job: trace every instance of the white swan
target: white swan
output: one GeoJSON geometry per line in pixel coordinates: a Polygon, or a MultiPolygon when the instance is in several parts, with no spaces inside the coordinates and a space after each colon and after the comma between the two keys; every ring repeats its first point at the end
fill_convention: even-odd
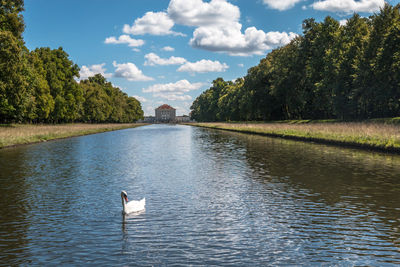
{"type": "Polygon", "coordinates": [[[139,201],[128,201],[127,193],[125,191],[121,191],[121,196],[123,208],[123,213],[126,214],[130,213],[135,212],[141,211],[145,209],[145,198],[139,201]]]}

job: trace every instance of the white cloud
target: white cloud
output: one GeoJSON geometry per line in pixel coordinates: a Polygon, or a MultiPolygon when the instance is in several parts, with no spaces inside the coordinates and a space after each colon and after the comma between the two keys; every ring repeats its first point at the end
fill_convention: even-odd
{"type": "Polygon", "coordinates": [[[123,32],[127,34],[138,35],[150,34],[155,35],[179,35],[184,36],[184,34],[175,32],[171,30],[174,25],[174,21],[164,12],[147,12],[144,16],[135,20],[132,26],[125,24],[123,28],[123,32]]]}
{"type": "Polygon", "coordinates": [[[160,50],[167,51],[174,51],[175,49],[174,48],[169,46],[166,46],[164,47],[160,50]]]}
{"type": "MultiPolygon", "coordinates": [[[[243,56],[247,56],[255,54],[263,54],[266,50],[271,49],[277,46],[287,44],[297,34],[284,32],[280,33],[275,32],[267,33],[254,27],[247,28],[243,35],[242,30],[242,26],[239,22],[240,16],[240,11],[238,7],[224,0],[211,0],[209,3],[202,0],[171,0],[167,11],[169,16],[173,19],[175,23],[197,27],[194,31],[190,43],[193,47],[207,50],[215,52],[224,52],[232,55],[243,56]]],[[[293,2],[302,0],[280,0],[279,4],[287,3],[284,5],[289,6],[289,1],[293,2]]]]}
{"type": "Polygon", "coordinates": [[[174,83],[161,84],[157,84],[150,86],[147,88],[143,88],[142,91],[146,93],[153,93],[153,97],[158,97],[172,101],[185,101],[192,100],[192,96],[184,94],[193,90],[197,90],[205,84],[201,83],[191,83],[186,80],[181,80],[174,83]]]}
{"type": "MultiPolygon", "coordinates": [[[[148,12],[142,17],[135,20],[132,26],[128,25],[124,25],[123,32],[127,34],[137,35],[142,34],[165,35],[180,35],[184,36],[184,34],[175,32],[172,29],[175,24],[195,27],[190,43],[192,47],[217,52],[222,52],[237,56],[249,56],[255,54],[262,55],[268,50],[287,43],[297,35],[293,33],[279,32],[265,32],[252,27],[245,29],[242,34],[242,24],[239,23],[240,17],[240,12],[239,8],[226,0],[213,0],[209,1],[199,0],[170,0],[168,8],[166,12],[148,12]]],[[[286,9],[303,0],[263,0],[265,4],[278,9],[286,9]]],[[[173,51],[173,47],[164,47],[163,50],[168,51],[173,51]]],[[[166,63],[171,59],[165,59],[166,63]]]]}
{"type": "Polygon", "coordinates": [[[224,25],[233,21],[238,21],[240,17],[240,11],[238,7],[230,3],[225,0],[212,0],[209,2],[204,2],[201,0],[171,0],[167,11],[169,16],[177,23],[189,26],[209,26],[224,25]]]}
{"type": "Polygon", "coordinates": [[[146,115],[151,114],[153,117],[154,115],[155,110],[153,106],[146,106],[145,108],[144,106],[144,110],[146,115]]]}
{"type": "Polygon", "coordinates": [[[169,93],[156,93],[152,95],[154,96],[152,97],[158,97],[171,101],[185,101],[192,100],[192,97],[188,95],[179,94],[169,93]]]}
{"type": "Polygon", "coordinates": [[[270,32],[266,33],[262,30],[258,30],[254,27],[250,27],[246,29],[244,35],[241,31],[242,24],[236,23],[230,26],[218,27],[200,27],[195,30],[193,34],[193,38],[189,41],[193,47],[216,52],[224,52],[238,56],[248,56],[254,54],[262,55],[266,50],[289,43],[291,39],[295,38],[297,34],[290,32],[291,33],[281,32],[270,32]]]}
{"type": "Polygon", "coordinates": [[[179,116],[184,115],[188,115],[190,112],[190,107],[192,104],[192,102],[190,101],[185,101],[183,102],[178,103],[180,104],[176,104],[173,106],[176,110],[176,114],[179,116]]]}
{"type": "Polygon", "coordinates": [[[341,12],[347,13],[362,12],[366,12],[370,13],[379,11],[380,8],[384,6],[385,2],[384,0],[362,0],[358,1],[352,0],[325,0],[321,1],[315,2],[311,5],[314,9],[322,11],[341,12]]]}
{"type": "Polygon", "coordinates": [[[225,63],[220,63],[219,61],[215,61],[207,60],[204,59],[193,63],[191,62],[187,62],[183,65],[179,67],[177,71],[182,72],[200,73],[211,72],[223,72],[230,67],[225,63]]]}
{"type": "Polygon", "coordinates": [[[239,62],[238,67],[244,67],[244,64],[240,63],[239,62]]]}
{"type": "Polygon", "coordinates": [[[96,74],[101,74],[103,77],[108,78],[112,77],[112,74],[110,73],[106,73],[106,69],[104,68],[105,64],[106,63],[101,63],[103,64],[96,64],[89,66],[83,65],[80,70],[79,72],[80,76],[80,80],[84,80],[95,75],[96,74]]]}
{"type": "Polygon", "coordinates": [[[342,26],[345,26],[347,24],[348,20],[346,19],[341,19],[343,20],[339,20],[339,24],[342,26]]]}
{"type": "Polygon", "coordinates": [[[138,47],[144,45],[144,40],[138,39],[134,39],[127,35],[121,35],[117,40],[114,36],[106,38],[105,41],[106,44],[128,44],[129,47],[138,47]]]}
{"type": "Polygon", "coordinates": [[[141,70],[137,68],[135,64],[131,63],[127,63],[117,64],[114,60],[113,65],[116,69],[114,75],[115,77],[119,77],[127,79],[129,81],[149,81],[154,79],[152,78],[144,75],[141,70]]]}
{"type": "Polygon", "coordinates": [[[157,55],[154,53],[150,53],[145,55],[146,60],[144,64],[145,65],[153,66],[156,65],[178,65],[182,64],[186,62],[186,59],[185,59],[181,57],[177,57],[171,56],[171,57],[167,59],[161,58],[157,55]]]}
{"type": "Polygon", "coordinates": [[[304,0],[278,0],[280,1],[274,0],[263,0],[263,3],[267,5],[269,7],[273,9],[276,9],[281,11],[289,9],[295,6],[298,2],[302,1],[304,0]]]}
{"type": "Polygon", "coordinates": [[[135,95],[132,96],[138,100],[138,101],[143,102],[147,102],[147,99],[143,97],[135,95]]]}
{"type": "Polygon", "coordinates": [[[185,80],[181,80],[174,83],[160,84],[155,84],[147,88],[143,88],[142,91],[146,93],[155,93],[166,92],[178,94],[181,94],[198,89],[204,85],[203,83],[190,83],[189,81],[185,80]]]}
{"type": "Polygon", "coordinates": [[[112,83],[112,86],[116,88],[118,88],[123,91],[126,91],[126,88],[120,86],[112,83]]]}

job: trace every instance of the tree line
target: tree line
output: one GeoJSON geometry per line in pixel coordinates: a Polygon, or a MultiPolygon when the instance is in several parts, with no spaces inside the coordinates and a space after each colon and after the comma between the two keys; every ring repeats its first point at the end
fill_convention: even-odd
{"type": "Polygon", "coordinates": [[[24,9],[24,0],[2,0],[0,7],[0,123],[24,122],[43,123],[88,122],[133,122],[143,118],[143,111],[139,101],[123,92],[119,88],[113,87],[100,73],[78,83],[75,79],[79,77],[79,67],[70,60],[68,55],[61,47],[57,49],[40,48],[30,51],[26,48],[22,35],[25,27],[23,17],[21,13],[24,9]]]}
{"type": "Polygon", "coordinates": [[[214,80],[212,86],[195,99],[191,107],[191,117],[198,121],[226,121],[308,119],[330,119],[353,120],[382,117],[400,116],[400,5],[394,6],[387,4],[378,13],[366,18],[354,13],[344,26],[328,15],[322,22],[317,22],[313,19],[305,19],[302,25],[304,34],[295,38],[287,45],[274,50],[261,60],[259,64],[249,69],[246,76],[235,81],[225,81],[221,78],[214,80]]]}

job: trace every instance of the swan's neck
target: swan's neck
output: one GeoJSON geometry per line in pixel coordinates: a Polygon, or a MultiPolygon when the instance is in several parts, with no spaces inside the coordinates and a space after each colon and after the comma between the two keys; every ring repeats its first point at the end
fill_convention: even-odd
{"type": "Polygon", "coordinates": [[[123,212],[126,213],[126,202],[124,198],[122,196],[121,198],[122,200],[123,212]]]}

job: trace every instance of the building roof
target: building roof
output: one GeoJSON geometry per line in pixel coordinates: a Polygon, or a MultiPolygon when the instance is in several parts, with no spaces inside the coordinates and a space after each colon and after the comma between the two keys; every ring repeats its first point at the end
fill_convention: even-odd
{"type": "Polygon", "coordinates": [[[164,104],[160,106],[156,109],[169,109],[170,110],[171,109],[176,110],[174,108],[167,104],[164,104]]]}

